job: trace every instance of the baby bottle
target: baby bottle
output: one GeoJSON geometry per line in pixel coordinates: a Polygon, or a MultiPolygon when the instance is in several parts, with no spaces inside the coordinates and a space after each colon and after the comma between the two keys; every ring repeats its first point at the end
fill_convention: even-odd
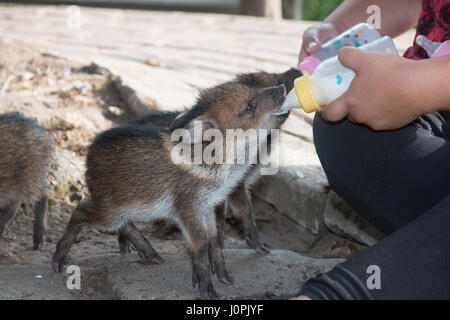
{"type": "Polygon", "coordinates": [[[360,23],[356,25],[321,45],[320,49],[312,55],[307,57],[298,65],[298,69],[305,73],[313,74],[314,71],[320,62],[337,55],[340,49],[346,46],[358,47],[378,39],[381,37],[377,30],[373,27],[366,23],[360,23]]]}
{"type": "MultiPolygon", "coordinates": [[[[322,62],[316,69],[312,76],[305,74],[294,81],[294,89],[291,90],[283,103],[282,110],[286,110],[297,107],[302,107],[306,112],[321,111],[320,106],[326,105],[333,101],[342,95],[348,88],[355,75],[353,71],[341,65],[336,55],[322,62]]],[[[379,39],[360,47],[365,51],[389,53],[398,55],[397,50],[392,40],[388,35],[379,39]]]]}
{"type": "Polygon", "coordinates": [[[450,40],[448,40],[444,42],[434,42],[431,40],[422,35],[419,35],[416,39],[416,43],[424,49],[427,53],[430,58],[441,57],[439,56],[449,55],[450,53],[450,40]]]}

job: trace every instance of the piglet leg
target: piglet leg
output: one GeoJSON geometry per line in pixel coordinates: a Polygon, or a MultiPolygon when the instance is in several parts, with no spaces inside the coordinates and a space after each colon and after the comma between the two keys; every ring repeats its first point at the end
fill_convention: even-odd
{"type": "Polygon", "coordinates": [[[228,200],[229,205],[234,214],[241,220],[244,231],[244,236],[247,243],[249,247],[255,249],[259,253],[266,254],[270,254],[270,251],[261,244],[255,222],[254,213],[253,207],[251,201],[251,196],[248,190],[245,190],[244,184],[241,184],[233,193],[228,200]]]}
{"type": "Polygon", "coordinates": [[[35,201],[34,206],[34,210],[35,218],[34,222],[33,245],[33,249],[36,250],[42,251],[45,241],[44,237],[46,226],[46,217],[48,209],[48,199],[47,195],[43,195],[39,200],[35,201]]]}
{"type": "Polygon", "coordinates": [[[132,222],[129,222],[123,226],[119,233],[119,244],[121,248],[121,253],[124,253],[125,249],[126,245],[128,251],[130,242],[136,249],[139,255],[146,260],[150,260],[156,264],[159,264],[163,262],[163,260],[158,253],[153,247],[150,242],[142,233],[132,222]]]}
{"type": "Polygon", "coordinates": [[[2,236],[5,230],[8,223],[16,213],[20,203],[19,197],[18,193],[17,195],[14,195],[10,196],[6,203],[3,207],[0,207],[0,236],[2,236]]]}
{"type": "Polygon", "coordinates": [[[229,276],[225,266],[225,262],[223,254],[224,231],[225,213],[225,206],[226,205],[222,204],[216,207],[215,213],[216,219],[216,224],[210,225],[207,231],[208,232],[209,244],[209,251],[208,251],[210,263],[211,270],[212,274],[217,274],[218,279],[223,283],[229,285],[233,283],[233,279],[229,276]]]}
{"type": "MultiPolygon", "coordinates": [[[[198,285],[199,291],[201,296],[206,299],[212,299],[219,296],[218,295],[214,288],[211,280],[210,267],[210,263],[208,254],[209,248],[209,241],[205,226],[203,224],[204,221],[200,221],[196,211],[192,210],[178,215],[181,229],[185,232],[183,232],[191,246],[191,255],[193,269],[192,280],[192,284],[194,288],[198,285]]],[[[208,225],[212,223],[215,227],[214,215],[211,212],[207,215],[208,225]]]]}

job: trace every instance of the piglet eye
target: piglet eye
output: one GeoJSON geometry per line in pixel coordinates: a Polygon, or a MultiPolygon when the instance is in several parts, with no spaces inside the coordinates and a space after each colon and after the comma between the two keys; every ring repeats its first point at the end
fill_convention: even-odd
{"type": "Polygon", "coordinates": [[[243,107],[239,113],[239,115],[240,117],[247,116],[251,115],[256,108],[256,103],[254,102],[249,102],[248,104],[243,107]]]}

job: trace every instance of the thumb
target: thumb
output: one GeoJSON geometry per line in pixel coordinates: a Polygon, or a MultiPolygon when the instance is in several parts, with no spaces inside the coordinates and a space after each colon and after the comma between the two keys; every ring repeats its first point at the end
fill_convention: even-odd
{"type": "Polygon", "coordinates": [[[351,47],[345,47],[340,50],[338,57],[339,61],[343,66],[351,69],[356,72],[360,69],[361,66],[363,66],[368,58],[367,56],[369,53],[363,50],[351,47]]]}

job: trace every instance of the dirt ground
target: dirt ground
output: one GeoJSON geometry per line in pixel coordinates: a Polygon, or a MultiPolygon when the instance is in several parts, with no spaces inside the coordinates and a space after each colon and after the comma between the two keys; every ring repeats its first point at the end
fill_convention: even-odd
{"type": "MultiPolygon", "coordinates": [[[[113,126],[124,124],[135,118],[122,99],[107,71],[91,66],[82,66],[13,41],[2,39],[0,43],[0,113],[19,112],[34,119],[45,128],[55,142],[56,148],[59,152],[67,152],[84,164],[88,146],[98,133],[113,126]]],[[[61,185],[50,173],[51,195],[46,236],[47,242],[43,252],[32,251],[32,217],[30,204],[23,204],[21,208],[6,230],[4,237],[0,239],[0,266],[27,265],[46,265],[50,268],[51,256],[74,207],[85,193],[83,182],[79,180],[79,185],[68,186],[70,194],[60,193],[61,185]]],[[[299,233],[300,227],[295,225],[289,218],[278,213],[275,208],[259,199],[255,199],[256,222],[264,243],[271,249],[287,249],[312,257],[347,257],[362,249],[359,245],[337,237],[330,233],[318,236],[305,231],[299,233]]],[[[82,232],[70,254],[71,259],[85,261],[84,272],[89,273],[89,283],[83,287],[82,291],[74,294],[74,298],[104,299],[113,299],[117,298],[105,278],[103,266],[89,263],[89,258],[103,254],[117,254],[118,250],[116,236],[89,229],[82,232]]],[[[165,252],[185,252],[187,249],[178,229],[161,222],[138,225],[150,238],[154,246],[164,256],[165,252]]],[[[226,226],[226,248],[246,248],[238,223],[233,217],[229,217],[226,226]]]]}

